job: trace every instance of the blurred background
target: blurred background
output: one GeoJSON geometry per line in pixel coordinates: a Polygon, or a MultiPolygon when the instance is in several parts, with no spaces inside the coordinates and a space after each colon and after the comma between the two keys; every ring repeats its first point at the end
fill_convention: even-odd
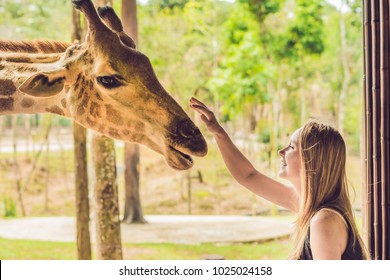
{"type": "MultiPolygon", "coordinates": [[[[335,126],[345,138],[348,150],[347,170],[350,181],[353,204],[357,214],[361,208],[361,161],[360,156],[363,62],[361,1],[347,0],[238,0],[234,1],[200,0],[145,0],[137,2],[138,34],[138,49],[148,56],[161,83],[200,127],[209,144],[209,154],[204,158],[195,158],[195,165],[190,171],[180,172],[170,169],[159,155],[141,146],[139,172],[140,197],[144,214],[248,215],[287,216],[291,215],[237,185],[231,178],[211,137],[196,115],[189,109],[188,102],[192,95],[203,101],[213,110],[236,144],[258,169],[276,179],[280,161],[277,151],[287,143],[291,133],[312,117],[335,126]]],[[[56,115],[15,115],[0,117],[0,217],[73,216],[75,212],[74,165],[72,121],[56,115]]],[[[44,1],[40,0],[0,0],[0,38],[13,40],[50,39],[71,42],[72,30],[72,7],[69,0],[44,1]]],[[[125,203],[124,178],[124,143],[116,142],[119,201],[121,211],[125,203]]],[[[122,1],[113,0],[114,9],[121,14],[122,1]]]]}

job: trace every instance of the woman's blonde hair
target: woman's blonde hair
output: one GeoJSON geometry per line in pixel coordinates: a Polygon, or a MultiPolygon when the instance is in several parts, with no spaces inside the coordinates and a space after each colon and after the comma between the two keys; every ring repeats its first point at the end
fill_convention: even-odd
{"type": "Polygon", "coordinates": [[[300,202],[295,234],[295,241],[291,259],[300,259],[308,231],[311,219],[317,211],[325,207],[339,210],[350,226],[352,233],[353,243],[358,242],[362,249],[364,259],[368,258],[367,251],[359,234],[354,220],[352,207],[349,196],[347,179],[346,174],[346,150],[345,143],[339,132],[330,126],[313,121],[308,121],[301,129],[299,140],[299,147],[301,159],[301,181],[300,202]]]}

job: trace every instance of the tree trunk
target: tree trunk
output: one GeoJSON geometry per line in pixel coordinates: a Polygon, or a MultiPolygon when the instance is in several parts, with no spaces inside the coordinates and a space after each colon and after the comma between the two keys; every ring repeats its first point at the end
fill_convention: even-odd
{"type": "Polygon", "coordinates": [[[351,78],[349,56],[347,48],[346,35],[346,29],[344,15],[341,8],[345,5],[345,1],[341,1],[341,5],[339,13],[340,15],[340,28],[341,50],[341,59],[343,71],[344,76],[343,77],[341,89],[338,104],[338,129],[341,134],[345,133],[344,132],[345,107],[345,104],[348,91],[351,78]]]}
{"type": "MultiPolygon", "coordinates": [[[[44,192],[44,209],[46,213],[49,211],[49,186],[50,166],[50,135],[49,133],[45,135],[46,149],[45,169],[45,173],[44,192]]],[[[48,116],[50,124],[49,122],[50,127],[51,126],[52,120],[52,116],[48,116]]]]}
{"type": "MultiPolygon", "coordinates": [[[[118,191],[116,177],[116,162],[114,140],[93,132],[92,147],[92,151],[95,176],[95,183],[94,188],[95,196],[96,218],[96,223],[97,259],[122,260],[122,253],[120,223],[119,214],[118,191]]],[[[110,4],[112,7],[112,1],[100,0],[96,2],[100,6],[110,4]]]]}
{"type": "Polygon", "coordinates": [[[97,258],[101,259],[118,260],[122,259],[122,253],[120,229],[117,183],[116,180],[116,163],[115,156],[114,141],[111,139],[93,132],[92,148],[95,176],[96,181],[94,186],[95,194],[97,242],[98,254],[97,258]]]}
{"type": "Polygon", "coordinates": [[[122,17],[121,15],[124,31],[130,36],[131,36],[135,43],[138,44],[138,32],[137,11],[137,1],[135,0],[122,0],[122,17]]]}
{"type": "MultiPolygon", "coordinates": [[[[125,143],[124,159],[125,169],[125,201],[123,222],[128,223],[147,223],[143,216],[139,190],[139,181],[140,175],[139,171],[140,153],[139,145],[134,143],[125,143]]],[[[125,32],[131,36],[136,44],[138,44],[138,28],[137,19],[136,0],[122,0],[122,22],[125,32]]]]}
{"type": "Polygon", "coordinates": [[[147,223],[143,216],[140,198],[139,191],[139,145],[135,144],[127,143],[125,145],[125,203],[124,216],[122,222],[129,223],[147,223]]]}
{"type": "Polygon", "coordinates": [[[77,238],[77,254],[79,260],[91,260],[91,245],[89,224],[90,218],[89,214],[90,210],[89,201],[88,176],[86,141],[86,129],[74,122],[73,129],[74,142],[75,164],[75,184],[76,216],[77,238]]]}
{"type": "Polygon", "coordinates": [[[302,57],[301,60],[301,62],[299,66],[300,69],[301,77],[299,77],[300,98],[300,102],[301,112],[300,111],[301,117],[301,124],[299,125],[303,125],[307,120],[307,100],[305,84],[305,76],[304,65],[305,67],[304,57],[302,57]]]}
{"type": "Polygon", "coordinates": [[[16,133],[17,127],[17,119],[18,115],[13,115],[12,118],[12,128],[13,134],[12,132],[13,138],[12,136],[13,144],[13,158],[15,170],[16,183],[16,187],[18,196],[18,199],[23,217],[25,217],[26,213],[23,196],[22,185],[21,171],[19,165],[17,157],[17,137],[16,133]]]}
{"type": "MultiPolygon", "coordinates": [[[[88,185],[88,172],[87,159],[86,140],[87,130],[83,127],[75,122],[73,124],[74,150],[75,170],[75,191],[76,213],[77,246],[77,256],[79,260],[89,260],[92,258],[91,253],[91,245],[89,224],[90,218],[89,194],[88,185]]],[[[80,13],[76,9],[72,8],[73,28],[72,40],[81,40],[82,29],[80,19],[80,13]]]]}
{"type": "MultiPolygon", "coordinates": [[[[31,140],[31,130],[30,115],[25,115],[23,116],[24,120],[25,138],[25,143],[26,147],[25,154],[26,158],[30,158],[31,154],[30,148],[31,140]]],[[[3,131],[2,129],[1,131],[3,131]]]]}

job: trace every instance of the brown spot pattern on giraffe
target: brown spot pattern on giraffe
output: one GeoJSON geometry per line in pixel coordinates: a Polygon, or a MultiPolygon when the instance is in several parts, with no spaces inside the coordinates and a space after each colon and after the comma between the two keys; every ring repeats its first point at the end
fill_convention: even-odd
{"type": "Polygon", "coordinates": [[[33,106],[35,103],[35,101],[31,98],[25,97],[27,98],[24,98],[22,99],[20,105],[21,103],[21,106],[25,108],[29,108],[33,106]]]}
{"type": "Polygon", "coordinates": [[[15,68],[17,72],[38,72],[38,69],[36,67],[28,66],[19,66],[15,68]]]}
{"type": "Polygon", "coordinates": [[[11,80],[7,79],[0,79],[0,96],[9,96],[14,94],[16,90],[16,88],[14,84],[11,80]]]}
{"type": "Polygon", "coordinates": [[[93,82],[94,81],[90,80],[88,82],[89,91],[92,92],[94,89],[93,82]]]}
{"type": "Polygon", "coordinates": [[[85,113],[85,109],[83,105],[79,105],[77,109],[77,114],[79,115],[83,115],[85,113]]]}
{"type": "Polygon", "coordinates": [[[91,127],[95,127],[96,125],[96,121],[91,119],[92,118],[88,117],[86,119],[87,124],[91,126],[91,127]]]}
{"type": "MultiPolygon", "coordinates": [[[[83,85],[85,80],[83,76],[80,74],[78,74],[75,84],[74,89],[74,91],[78,91],[78,90],[81,84],[82,85],[83,85]]],[[[81,98],[82,94],[83,91],[80,91],[78,97],[79,98],[81,98]]]]}
{"type": "Polygon", "coordinates": [[[98,130],[101,134],[103,131],[106,131],[106,127],[104,125],[100,125],[98,128],[98,130]]]}
{"type": "Polygon", "coordinates": [[[48,41],[38,41],[40,42],[32,41],[22,41],[18,42],[12,41],[2,41],[0,46],[0,50],[7,52],[16,52],[39,53],[45,53],[64,52],[69,45],[69,43],[65,43],[56,41],[52,41],[46,40],[48,41]]]}
{"type": "Polygon", "coordinates": [[[86,109],[88,106],[89,96],[86,94],[84,94],[83,99],[81,101],[80,106],[79,104],[77,112],[79,115],[83,115],[85,113],[86,109]]]}
{"type": "Polygon", "coordinates": [[[110,105],[106,105],[106,117],[108,121],[114,124],[119,125],[123,125],[123,120],[119,112],[113,108],[114,107],[110,105]]]}
{"type": "Polygon", "coordinates": [[[92,101],[90,105],[90,113],[92,116],[96,118],[96,117],[100,117],[101,116],[100,105],[97,103],[92,101]]]}
{"type": "Polygon", "coordinates": [[[12,98],[0,98],[0,112],[8,111],[12,111],[14,107],[14,99],[12,98]]]}
{"type": "Polygon", "coordinates": [[[0,71],[4,69],[5,67],[6,66],[0,65],[0,71]]]}
{"type": "Polygon", "coordinates": [[[118,130],[114,128],[110,128],[108,133],[110,133],[108,134],[114,138],[119,138],[120,136],[119,132],[118,130]]]}
{"type": "Polygon", "coordinates": [[[14,57],[10,58],[9,59],[7,58],[4,60],[9,61],[16,63],[30,63],[31,61],[32,60],[28,57],[14,57]]]}
{"type": "Polygon", "coordinates": [[[63,108],[67,108],[67,101],[64,97],[61,101],[61,106],[62,104],[63,108]]]}
{"type": "Polygon", "coordinates": [[[52,113],[60,115],[65,115],[64,111],[59,107],[55,105],[53,106],[52,106],[46,109],[46,111],[52,113]]]}
{"type": "Polygon", "coordinates": [[[99,95],[101,94],[97,93],[95,95],[97,99],[100,99],[98,100],[103,101],[103,98],[99,95]]]}

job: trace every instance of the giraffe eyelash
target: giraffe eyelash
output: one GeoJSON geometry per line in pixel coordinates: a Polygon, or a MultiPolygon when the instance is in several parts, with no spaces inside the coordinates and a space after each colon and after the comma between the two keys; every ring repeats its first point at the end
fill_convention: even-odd
{"type": "Polygon", "coordinates": [[[116,88],[122,85],[122,84],[118,79],[117,77],[113,76],[99,76],[101,77],[97,77],[97,82],[104,87],[108,89],[111,89],[116,88]]]}

